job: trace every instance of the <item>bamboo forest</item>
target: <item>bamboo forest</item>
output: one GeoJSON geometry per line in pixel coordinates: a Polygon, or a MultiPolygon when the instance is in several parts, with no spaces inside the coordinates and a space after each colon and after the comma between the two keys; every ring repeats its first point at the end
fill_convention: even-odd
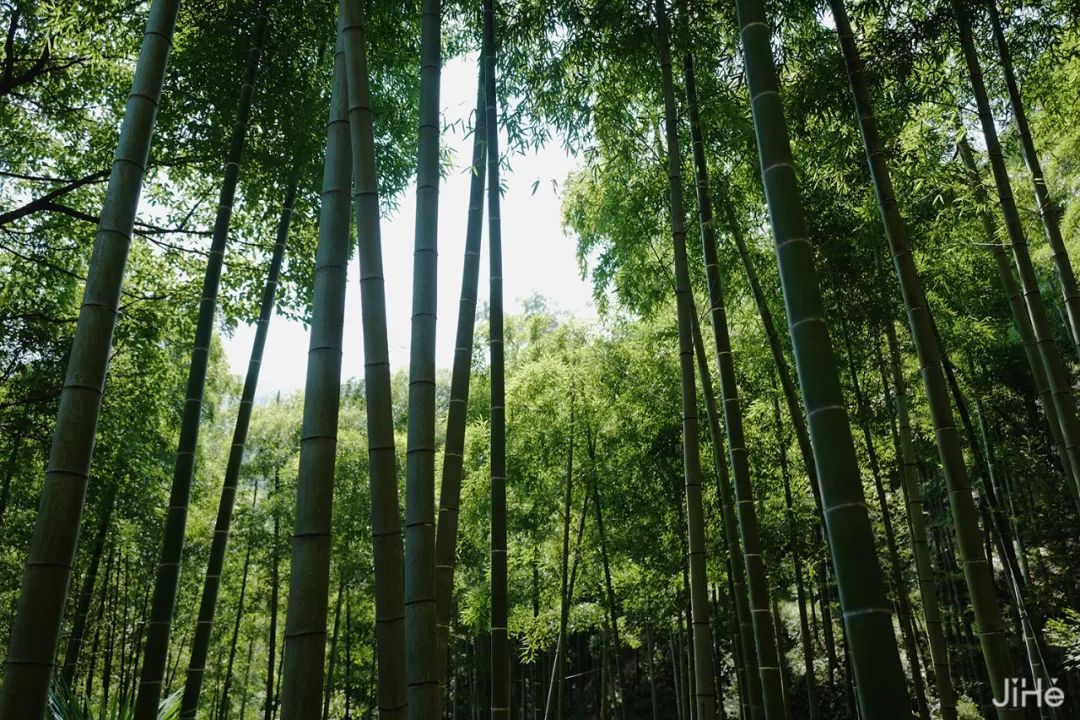
{"type": "Polygon", "coordinates": [[[0,0],[0,720],[940,720],[1080,719],[1080,501],[1080,0],[0,0]]]}

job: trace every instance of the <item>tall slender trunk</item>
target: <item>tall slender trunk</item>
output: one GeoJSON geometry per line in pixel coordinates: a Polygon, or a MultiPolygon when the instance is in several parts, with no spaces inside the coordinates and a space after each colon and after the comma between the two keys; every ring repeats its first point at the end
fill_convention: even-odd
{"type": "Polygon", "coordinates": [[[121,618],[121,625],[119,675],[118,704],[127,705],[127,695],[130,672],[130,662],[137,649],[130,646],[130,630],[129,621],[131,617],[131,585],[130,560],[125,557],[122,583],[123,607],[121,618]]]}
{"type": "Polygon", "coordinates": [[[955,720],[957,716],[955,692],[950,674],[949,654],[943,628],[937,593],[935,573],[928,547],[923,505],[910,423],[905,379],[901,369],[898,343],[891,321],[886,321],[885,328],[889,350],[895,406],[898,422],[898,443],[897,454],[901,460],[901,478],[909,525],[910,538],[929,644],[934,679],[943,720],[955,720]]]}
{"type": "Polygon", "coordinates": [[[0,717],[38,718],[45,715],[78,535],[124,273],[180,0],[153,0],[120,132],[68,362],[42,490],[8,646],[4,682],[0,690],[0,717]]]}
{"type": "Polygon", "coordinates": [[[345,665],[345,686],[344,690],[345,700],[345,720],[351,720],[352,670],[351,657],[352,653],[351,648],[351,611],[350,594],[347,586],[345,589],[345,614],[346,618],[344,631],[345,649],[344,663],[345,665]]]}
{"type": "Polygon", "coordinates": [[[509,720],[511,699],[510,658],[508,631],[507,562],[507,539],[505,417],[505,387],[503,313],[503,281],[501,236],[497,86],[496,79],[496,51],[493,0],[483,0],[483,43],[487,133],[488,217],[490,294],[489,305],[490,399],[491,569],[491,720],[509,720]]]}
{"type": "Polygon", "coordinates": [[[327,677],[323,697],[322,720],[329,720],[330,705],[334,689],[335,672],[337,661],[338,640],[340,631],[341,612],[345,586],[343,574],[339,581],[337,599],[335,603],[334,620],[329,649],[329,659],[327,671],[327,677]]]}
{"type": "Polygon", "coordinates": [[[102,672],[102,697],[100,705],[102,716],[108,711],[110,694],[113,684],[112,670],[114,653],[116,641],[117,624],[116,617],[122,576],[123,554],[122,549],[118,554],[109,604],[105,650],[102,672]]]}
{"type": "MultiPolygon", "coordinates": [[[[571,387],[570,398],[570,417],[564,497],[563,554],[561,572],[560,617],[556,651],[554,684],[556,692],[555,705],[555,717],[562,720],[565,706],[564,696],[565,686],[565,662],[567,642],[567,627],[570,603],[568,568],[570,562],[569,549],[569,537],[572,495],[575,419],[574,391],[571,387]]],[[[580,519],[583,527],[584,513],[580,519]]],[[[586,492],[586,503],[590,495],[586,492]]]]}
{"type": "MultiPolygon", "coordinates": [[[[783,685],[775,633],[769,608],[768,587],[750,478],[749,464],[742,425],[742,415],[736,382],[722,284],[716,250],[716,242],[702,128],[698,108],[692,56],[687,55],[684,65],[691,122],[692,146],[695,169],[699,220],[710,305],[710,313],[725,421],[736,505],[736,514],[742,542],[742,560],[745,565],[750,608],[765,716],[771,718],[784,717],[783,685]]],[[[672,184],[681,183],[678,171],[677,136],[673,130],[668,133],[670,154],[676,159],[670,161],[669,179],[672,184]]],[[[666,117],[669,123],[674,123],[675,110],[673,97],[666,117]]],[[[682,210],[681,187],[677,204],[672,190],[672,208],[682,210]]],[[[665,76],[665,84],[670,86],[670,77],[665,76]]]]}
{"type": "Polygon", "coordinates": [[[838,664],[833,637],[832,617],[830,605],[836,594],[830,571],[826,566],[832,560],[823,556],[828,554],[825,539],[826,534],[818,475],[807,425],[796,391],[790,368],[780,341],[769,305],[748,250],[740,227],[730,203],[721,203],[728,229],[734,240],[760,317],[774,364],[777,370],[787,410],[795,435],[815,506],[817,518],[815,545],[824,549],[815,562],[815,572],[821,583],[821,600],[829,686],[832,687],[838,664]]]}
{"type": "Polygon", "coordinates": [[[659,711],[655,673],[656,669],[654,663],[654,651],[652,641],[651,626],[646,623],[645,632],[645,648],[647,655],[647,668],[649,680],[650,699],[651,709],[651,720],[659,720],[659,711]]]}
{"type": "MultiPolygon", "coordinates": [[[[976,476],[980,482],[980,500],[987,506],[987,517],[984,522],[986,529],[987,543],[996,546],[1001,556],[1003,567],[1023,585],[1023,580],[1012,543],[1011,530],[1002,504],[998,498],[992,467],[983,452],[953,365],[935,325],[933,331],[940,351],[946,378],[965,432],[971,452],[975,460],[976,476]]],[[[1022,604],[1023,600],[1018,594],[1015,598],[1016,604],[1022,604]]]]}
{"type": "MultiPolygon", "coordinates": [[[[241,624],[245,610],[245,601],[251,556],[254,544],[254,521],[248,531],[247,543],[241,577],[241,582],[227,663],[223,680],[220,705],[220,715],[223,720],[230,715],[230,695],[234,667],[241,624]]],[[[251,511],[253,517],[257,503],[258,485],[253,488],[251,511]]]]}
{"type": "Polygon", "coordinates": [[[141,655],[140,651],[149,607],[149,600],[150,588],[147,584],[143,590],[138,617],[136,624],[136,631],[132,643],[131,674],[129,687],[125,690],[125,696],[133,699],[137,690],[136,681],[139,675],[141,655]]]}
{"type": "Polygon", "coordinates": [[[878,718],[909,716],[906,684],[892,627],[892,618],[863,493],[856,456],[824,310],[796,176],[771,48],[770,32],[762,0],[736,0],[737,9],[761,171],[774,236],[791,337],[813,445],[823,507],[854,671],[857,675],[863,715],[878,718]]]}
{"type": "Polygon", "coordinates": [[[98,522],[91,551],[89,564],[81,586],[73,624],[68,640],[61,677],[64,687],[71,689],[82,648],[88,615],[94,590],[98,570],[103,553],[115,502],[115,486],[111,486],[101,501],[98,522]]]}
{"type": "Polygon", "coordinates": [[[253,634],[249,639],[248,648],[245,661],[245,667],[243,679],[243,688],[242,699],[238,715],[239,720],[246,720],[247,710],[247,706],[250,699],[250,694],[248,691],[248,685],[250,678],[254,647],[255,636],[253,634]]]}
{"type": "MultiPolygon", "coordinates": [[[[802,545],[794,536],[786,550],[791,555],[795,579],[800,625],[800,636],[804,667],[804,675],[807,692],[808,714],[811,720],[817,716],[816,686],[814,667],[814,658],[806,609],[805,591],[803,586],[802,545]]],[[[775,422],[778,458],[784,490],[785,519],[792,533],[798,526],[794,511],[787,457],[787,442],[783,430],[782,418],[774,379],[774,391],[771,395],[775,422]]]]}
{"type": "Polygon", "coordinates": [[[870,411],[859,380],[849,329],[846,322],[841,317],[840,325],[846,354],[850,380],[855,397],[858,421],[863,435],[885,536],[888,555],[890,576],[894,590],[897,621],[911,673],[917,711],[920,718],[929,720],[929,711],[926,698],[925,685],[919,661],[911,619],[912,613],[891,514],[881,474],[881,469],[870,426],[870,411]]]}
{"type": "Polygon", "coordinates": [[[388,341],[373,119],[365,32],[364,3],[346,0],[340,4],[344,22],[344,42],[356,225],[359,261],[365,370],[365,387],[373,549],[375,572],[376,637],[379,713],[384,720],[402,720],[406,715],[407,689],[405,658],[402,649],[405,638],[404,614],[403,553],[398,493],[388,341]]]}
{"type": "Polygon", "coordinates": [[[1058,220],[1059,209],[1050,196],[1046,181],[1030,130],[1024,105],[1017,82],[1011,55],[998,12],[996,0],[986,0],[994,40],[999,56],[1022,154],[1030,174],[1039,214],[1047,237],[1062,293],[1067,319],[1067,328],[1075,349],[1080,355],[1080,296],[1074,271],[1066,250],[1058,220]]]}
{"type": "Polygon", "coordinates": [[[106,621],[105,617],[108,604],[109,584],[112,577],[112,571],[116,547],[115,543],[110,545],[105,567],[104,576],[95,620],[93,624],[94,630],[92,638],[89,659],[86,672],[85,695],[84,700],[86,708],[90,706],[93,700],[93,686],[102,627],[106,621]]]}
{"type": "Polygon", "coordinates": [[[209,647],[235,502],[237,487],[270,320],[273,314],[276,291],[297,193],[298,180],[295,176],[289,181],[277,229],[277,235],[261,299],[259,316],[226,468],[195,631],[180,710],[180,720],[194,720],[198,705],[209,647]]]}
{"type": "Polygon", "coordinates": [[[1020,219],[992,113],[972,35],[969,16],[963,0],[952,0],[952,6],[959,33],[960,42],[976,102],[999,201],[1012,247],[1025,302],[1032,321],[1033,330],[1044,366],[1062,431],[1063,441],[1073,469],[1072,481],[1080,498],[1080,428],[1075,401],[1063,361],[1054,344],[1051,328],[1030,255],[1030,251],[1020,219]]]}
{"type": "MultiPolygon", "coordinates": [[[[180,426],[180,434],[165,523],[164,536],[151,606],[140,686],[135,705],[134,720],[155,720],[162,693],[162,683],[168,652],[170,629],[176,606],[188,508],[194,475],[196,453],[219,287],[240,169],[253,102],[254,87],[267,30],[266,0],[261,0],[239,95],[238,106],[219,197],[208,261],[203,281],[194,342],[188,374],[187,389],[180,426]]],[[[198,701],[195,687],[187,703],[189,710],[198,701]]]]}
{"type": "MultiPolygon", "coordinates": [[[[781,663],[781,675],[784,689],[791,687],[791,668],[787,656],[788,645],[789,641],[784,628],[778,605],[776,592],[771,592],[770,596],[771,604],[771,613],[776,631],[777,645],[781,663]]],[[[789,719],[792,715],[790,694],[785,692],[783,696],[785,715],[789,719]]]]}
{"type": "MultiPolygon", "coordinates": [[[[1004,698],[1006,678],[1013,676],[1012,661],[987,559],[981,548],[977,512],[948,393],[940,354],[933,330],[933,318],[925,296],[893,190],[886,160],[881,145],[861,62],[843,0],[830,0],[836,23],[881,216],[901,291],[930,409],[940,460],[944,470],[953,522],[963,563],[964,574],[980,631],[980,638],[995,697],[1004,698]]],[[[1001,717],[1015,717],[1016,711],[1005,708],[998,710],[1001,717]]]]}
{"type": "MultiPolygon", "coordinates": [[[[976,200],[980,208],[979,214],[986,236],[986,241],[992,252],[998,274],[1008,301],[1013,322],[1021,339],[1021,344],[1038,393],[1042,409],[1050,429],[1051,439],[1059,458],[1063,471],[1068,479],[1075,477],[1076,471],[1072,464],[1072,457],[1065,449],[1061,424],[1054,401],[1046,371],[1035,336],[1031,319],[1015,277],[1012,265],[1004,248],[998,240],[993,217],[988,209],[990,205],[972,149],[965,138],[958,143],[958,153],[967,171],[976,200]]],[[[1066,481],[1074,500],[1080,501],[1074,490],[1074,482],[1066,481]]]]}
{"type": "MultiPolygon", "coordinates": [[[[281,696],[283,677],[284,661],[278,663],[277,675],[275,683],[275,690],[273,694],[274,700],[272,718],[276,717],[281,707],[281,696]]],[[[285,649],[285,638],[283,638],[279,649],[279,653],[284,659],[285,649]]]]}
{"type": "Polygon", "coordinates": [[[11,484],[11,482],[18,466],[19,453],[23,443],[23,437],[17,434],[12,440],[12,444],[7,463],[4,471],[4,475],[0,489],[0,527],[2,527],[5,514],[9,504],[11,484]]]}
{"type": "MultiPolygon", "coordinates": [[[[546,700],[544,720],[549,720],[553,717],[563,720],[562,708],[557,695],[564,691],[559,687],[565,683],[565,673],[564,668],[569,640],[567,636],[562,613],[560,619],[560,638],[557,642],[554,662],[546,700]]],[[[570,568],[570,575],[563,594],[567,618],[573,598],[587,513],[591,497],[586,491],[583,498],[575,540],[573,561],[570,568]]],[[[568,478],[572,468],[568,461],[568,478]]]]}
{"type": "Polygon", "coordinates": [[[269,624],[269,634],[267,646],[267,671],[265,683],[265,696],[263,710],[263,720],[273,720],[275,702],[274,681],[276,656],[280,574],[279,575],[280,519],[278,511],[280,467],[275,468],[273,495],[271,501],[273,530],[272,535],[270,578],[269,624]]]}
{"type": "Polygon", "coordinates": [[[445,685],[447,677],[446,669],[456,553],[463,456],[471,373],[484,205],[486,132],[486,88],[483,77],[483,60],[478,71],[477,100],[473,132],[473,151],[470,169],[471,179],[462,277],[447,421],[435,550],[436,554],[438,643],[437,648],[440,683],[445,685]]]}
{"type": "Polygon", "coordinates": [[[346,291],[350,217],[350,147],[343,37],[344,18],[339,17],[339,34],[335,53],[315,272],[314,295],[301,440],[283,663],[282,720],[308,720],[318,716],[324,677],[327,609],[331,545],[331,518],[338,421],[344,303],[346,291]]]}
{"type": "Polygon", "coordinates": [[[692,337],[693,309],[685,237],[685,217],[676,107],[671,62],[670,29],[664,0],[656,0],[656,13],[659,30],[660,46],[659,51],[665,112],[667,164],[671,209],[671,231],[674,245],[675,291],[677,308],[682,406],[683,455],[690,580],[690,596],[694,669],[695,706],[697,720],[715,720],[716,696],[708,605],[699,441],[693,342],[692,337]]]}
{"type": "Polygon", "coordinates": [[[809,431],[796,391],[794,379],[778,334],[771,310],[747,247],[743,233],[730,202],[725,201],[720,203],[728,230],[734,240],[765,333],[771,356],[777,369],[785,402],[795,435],[816,507],[819,526],[823,528],[821,491],[809,431]]]}
{"type": "Polygon", "coordinates": [[[434,475],[435,471],[435,341],[437,293],[438,202],[440,171],[440,128],[439,109],[442,17],[441,0],[423,0],[421,7],[420,112],[418,136],[418,154],[409,383],[407,445],[404,593],[408,715],[411,720],[429,720],[440,717],[441,693],[438,677],[436,600],[434,475]]]}
{"type": "Polygon", "coordinates": [[[737,675],[740,685],[740,696],[745,695],[747,702],[747,715],[751,718],[761,718],[763,711],[760,676],[747,592],[745,563],[738,561],[742,556],[738,524],[734,508],[735,502],[724,454],[724,437],[721,430],[712,381],[700,328],[698,314],[695,308],[693,314],[693,336],[697,365],[700,373],[713,452],[719,502],[721,507],[721,519],[728,559],[729,580],[731,584],[737,629],[739,656],[742,662],[738,664],[737,675]]]}
{"type": "Polygon", "coordinates": [[[986,538],[986,556],[991,559],[991,548],[996,549],[1001,561],[1006,587],[1012,602],[1009,606],[1016,629],[1025,648],[1034,678],[1041,678],[1044,684],[1049,684],[1050,680],[1040,648],[1042,642],[1029,614],[1025,577],[1021,570],[1013,544],[1011,530],[1005,511],[997,494],[993,463],[982,450],[953,366],[939,336],[937,340],[941,349],[943,362],[950,387],[956,402],[981,481],[982,490],[980,508],[982,512],[986,538]]]}
{"type": "Polygon", "coordinates": [[[605,587],[606,605],[611,631],[611,658],[615,671],[612,677],[613,695],[613,702],[617,705],[619,717],[625,720],[626,714],[624,699],[627,688],[621,661],[621,644],[618,626],[618,616],[603,519],[602,503],[599,488],[598,474],[596,468],[596,438],[592,435],[591,427],[586,425],[589,459],[589,475],[600,546],[605,587]]]}

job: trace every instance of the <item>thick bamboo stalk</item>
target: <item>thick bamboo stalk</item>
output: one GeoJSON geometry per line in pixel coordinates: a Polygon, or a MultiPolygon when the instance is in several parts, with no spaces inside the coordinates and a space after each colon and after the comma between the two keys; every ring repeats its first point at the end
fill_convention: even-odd
{"type": "Polygon", "coordinates": [[[353,185],[363,322],[365,407],[366,411],[373,550],[375,570],[376,642],[379,715],[384,720],[401,720],[406,716],[407,686],[405,658],[401,650],[405,639],[404,612],[403,550],[398,494],[390,366],[389,362],[379,200],[377,181],[373,116],[364,22],[364,3],[359,0],[344,0],[341,6],[344,19],[344,43],[353,185]]]}
{"type": "MultiPolygon", "coordinates": [[[[987,558],[982,550],[978,516],[949,396],[940,352],[934,335],[932,314],[928,306],[892,185],[870,100],[861,62],[843,0],[830,0],[844,57],[879,208],[905,307],[910,331],[918,358],[946,483],[953,523],[963,564],[964,575],[980,632],[980,640],[995,699],[1004,698],[1006,678],[1013,677],[1013,664],[987,558]]],[[[1011,718],[1016,711],[1002,707],[998,716],[1011,718]]]]}
{"type": "Polygon", "coordinates": [[[762,0],[737,0],[736,4],[761,171],[773,231],[789,325],[819,479],[824,514],[854,672],[857,677],[863,716],[879,718],[908,718],[909,703],[880,565],[874,550],[874,541],[827,323],[797,181],[772,53],[770,33],[762,0]]]}
{"type": "Polygon", "coordinates": [[[124,273],[179,6],[179,0],[153,0],[120,132],[59,403],[59,408],[27,560],[9,640],[3,686],[0,690],[0,717],[38,719],[45,714],[79,530],[124,273]]]}
{"type": "Polygon", "coordinates": [[[304,400],[289,589],[282,664],[281,717],[285,720],[309,720],[319,716],[324,673],[331,542],[331,519],[338,422],[344,306],[347,276],[350,218],[350,181],[351,161],[342,16],[335,53],[319,224],[319,240],[316,257],[312,319],[304,400]]]}
{"type": "Polygon", "coordinates": [[[982,71],[973,40],[968,12],[963,0],[952,0],[953,12],[959,33],[960,42],[978,111],[999,201],[1010,240],[1023,294],[1047,377],[1062,431],[1063,443],[1074,471],[1072,479],[1078,496],[1080,496],[1080,426],[1074,397],[1063,361],[1054,343],[1050,325],[1030,254],[1030,250],[1020,219],[982,75],[982,71]]]}
{"type": "Polygon", "coordinates": [[[483,0],[483,45],[486,110],[488,195],[489,281],[490,426],[491,560],[491,693],[490,704],[492,720],[509,720],[511,699],[510,657],[508,629],[506,466],[506,442],[503,291],[498,124],[498,105],[496,75],[496,51],[493,0],[483,0]]]}
{"type": "Polygon", "coordinates": [[[441,0],[423,0],[421,7],[420,76],[420,112],[418,134],[418,147],[407,436],[404,595],[405,601],[405,653],[409,720],[429,720],[440,716],[441,694],[438,675],[435,552],[435,348],[437,289],[438,206],[440,173],[440,133],[439,102],[442,19],[441,0]]]}

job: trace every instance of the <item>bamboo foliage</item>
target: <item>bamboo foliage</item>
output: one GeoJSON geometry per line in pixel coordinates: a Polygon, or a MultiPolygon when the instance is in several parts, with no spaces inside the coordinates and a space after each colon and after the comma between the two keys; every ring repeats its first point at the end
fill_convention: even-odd
{"type": "MultiPolygon", "coordinates": [[[[1003,290],[1007,298],[1013,323],[1019,335],[1022,347],[1038,393],[1042,409],[1050,429],[1050,436],[1066,476],[1070,477],[1074,474],[1070,456],[1065,449],[1061,426],[1033,329],[1032,323],[1006,251],[998,240],[994,221],[989,208],[989,200],[970,144],[964,138],[957,143],[958,153],[967,172],[975,198],[980,207],[979,215],[1003,290]]],[[[1072,490],[1073,483],[1067,483],[1072,490]]],[[[1074,492],[1074,500],[1078,499],[1074,492]]]]}
{"type": "Polygon", "coordinates": [[[973,39],[967,7],[963,0],[952,0],[953,15],[956,21],[962,50],[976,103],[1000,206],[1011,245],[1023,295],[1031,320],[1037,346],[1043,362],[1061,429],[1066,453],[1073,471],[1072,479],[1077,496],[1080,497],[1080,420],[1064,363],[1054,343],[1049,321],[1030,254],[1030,249],[1021,222],[988,97],[973,39]]]}
{"type": "Polygon", "coordinates": [[[45,712],[77,542],[125,268],[179,8],[179,0],[154,0],[150,9],[115,153],[66,371],[39,504],[9,642],[3,686],[0,690],[0,717],[38,718],[45,712]]]}
{"type": "Polygon", "coordinates": [[[319,716],[323,688],[331,543],[331,520],[339,403],[343,325],[349,241],[351,159],[343,31],[344,17],[339,17],[339,33],[335,53],[316,259],[312,320],[305,391],[287,614],[286,619],[281,700],[281,720],[306,720],[319,716]]]}
{"type": "Polygon", "coordinates": [[[826,526],[861,711],[865,717],[908,718],[909,703],[880,565],[874,550],[874,541],[828,327],[801,201],[773,59],[764,5],[760,0],[737,0],[738,19],[761,171],[775,242],[792,343],[817,469],[826,526]]]}
{"type": "Polygon", "coordinates": [[[1080,296],[1074,271],[1067,253],[1058,220],[1059,210],[1051,197],[1031,133],[1024,104],[1017,82],[1010,51],[1002,26],[997,7],[997,0],[986,0],[994,42],[999,56],[1022,154],[1030,175],[1039,215],[1051,249],[1051,254],[1063,297],[1066,312],[1068,329],[1075,350],[1080,354],[1080,296]]]}
{"type": "Polygon", "coordinates": [[[667,168],[670,199],[671,229],[674,247],[675,287],[678,320],[679,350],[682,408],[683,456],[690,576],[690,596],[695,688],[694,703],[698,720],[713,720],[716,716],[716,697],[705,556],[705,543],[693,341],[692,337],[693,309],[685,238],[686,232],[677,119],[670,46],[670,27],[664,0],[656,0],[655,8],[659,34],[659,52],[665,113],[667,168]]]}
{"type": "Polygon", "coordinates": [[[399,511],[384,279],[382,257],[380,212],[377,181],[373,116],[362,1],[343,0],[341,4],[347,84],[353,185],[363,321],[369,474],[371,490],[371,515],[375,572],[376,629],[379,717],[389,720],[405,718],[407,698],[405,658],[400,651],[405,639],[404,612],[403,553],[399,511]]]}

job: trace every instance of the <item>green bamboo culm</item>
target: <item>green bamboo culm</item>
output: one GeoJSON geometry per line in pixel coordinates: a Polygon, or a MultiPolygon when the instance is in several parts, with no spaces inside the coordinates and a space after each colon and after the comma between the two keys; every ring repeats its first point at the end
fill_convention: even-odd
{"type": "Polygon", "coordinates": [[[1039,284],[1030,255],[1030,250],[1021,222],[982,74],[981,67],[975,47],[967,8],[963,0],[952,0],[952,7],[985,141],[999,201],[1014,257],[1026,306],[1031,319],[1036,342],[1044,367],[1062,432],[1063,442],[1073,473],[1071,478],[1076,494],[1080,497],[1080,423],[1066,368],[1055,345],[1045,305],[1041,297],[1039,284]]]}
{"type": "Polygon", "coordinates": [[[863,717],[909,719],[910,706],[880,565],[875,552],[875,545],[828,328],[797,181],[770,43],[770,33],[762,0],[737,0],[738,19],[761,171],[773,231],[791,338],[817,469],[826,526],[863,717]]]}
{"type": "Polygon", "coordinates": [[[509,720],[511,699],[510,658],[508,629],[506,468],[505,369],[503,335],[503,292],[498,133],[498,104],[496,74],[496,53],[493,0],[483,0],[483,44],[487,142],[489,269],[490,432],[491,534],[491,720],[509,720]]]}
{"type": "Polygon", "coordinates": [[[112,513],[115,508],[116,486],[114,484],[106,490],[105,496],[101,499],[93,542],[90,553],[90,561],[81,582],[75,613],[67,643],[64,662],[61,669],[60,678],[64,687],[70,691],[73,687],[74,677],[81,654],[100,563],[111,524],[112,513]]]}
{"type": "MultiPolygon", "coordinates": [[[[871,104],[861,61],[843,0],[830,0],[845,61],[878,204],[901,291],[929,405],[965,578],[977,625],[984,658],[995,698],[1004,698],[1004,681],[1015,673],[1009,652],[1006,633],[998,605],[991,570],[982,546],[982,532],[952,408],[939,349],[933,329],[933,319],[923,290],[892,184],[871,104]]],[[[998,716],[1010,717],[1020,711],[1001,708],[998,716]]]]}
{"type": "Polygon", "coordinates": [[[1046,180],[1032,136],[1023,101],[1017,82],[1011,54],[1002,25],[997,6],[997,0],[986,0],[994,42],[1000,61],[1023,158],[1030,174],[1039,215],[1049,244],[1065,307],[1069,333],[1076,351],[1080,355],[1080,291],[1063,239],[1059,223],[1059,209],[1050,195],[1046,180]]]}
{"type": "Polygon", "coordinates": [[[951,679],[949,656],[937,594],[936,570],[933,566],[928,545],[923,506],[909,413],[906,384],[900,362],[899,346],[891,320],[885,323],[893,388],[893,396],[897,418],[898,455],[901,460],[901,480],[908,517],[910,537],[932,664],[942,720],[956,720],[957,714],[955,690],[951,679]]]}
{"type": "Polygon", "coordinates": [[[339,17],[335,52],[316,255],[311,328],[305,390],[289,589],[284,644],[281,720],[306,720],[319,717],[323,688],[331,543],[331,520],[340,391],[342,339],[349,248],[351,159],[343,37],[343,17],[339,17]]]}
{"type": "Polygon", "coordinates": [[[448,647],[456,555],[465,432],[471,373],[479,272],[485,181],[486,115],[483,58],[478,73],[477,100],[473,132],[473,153],[470,168],[470,192],[461,287],[447,420],[435,549],[437,584],[436,588],[438,635],[437,654],[440,685],[445,689],[447,678],[448,647]]]}
{"type": "Polygon", "coordinates": [[[904,650],[911,677],[917,715],[922,720],[929,720],[929,712],[920,660],[915,646],[916,640],[912,624],[912,613],[894,526],[885,489],[885,482],[882,478],[881,467],[871,428],[872,414],[861,384],[848,324],[841,315],[839,322],[844,349],[846,356],[849,381],[856,403],[856,417],[863,437],[882,526],[888,558],[887,568],[893,589],[893,601],[904,650]]]}
{"type": "Polygon", "coordinates": [[[383,265],[373,117],[362,0],[343,0],[341,5],[348,98],[348,110],[361,298],[364,353],[364,385],[365,389],[376,608],[377,698],[380,717],[384,720],[402,720],[406,715],[407,693],[405,659],[401,651],[405,638],[402,534],[399,509],[383,265]]]}
{"type": "MultiPolygon", "coordinates": [[[[1045,368],[1040,355],[1031,320],[1006,251],[998,239],[994,220],[990,211],[990,204],[973,151],[967,140],[962,138],[957,144],[958,153],[965,168],[979,209],[979,214],[986,238],[986,242],[992,253],[998,275],[1009,304],[1010,312],[1040,399],[1041,406],[1049,427],[1051,440],[1067,478],[1075,474],[1069,456],[1065,449],[1060,421],[1055,408],[1045,368]]],[[[1073,485],[1070,481],[1069,486],[1072,491],[1073,485]]],[[[1074,491],[1074,501],[1078,497],[1074,491]]]]}
{"type": "Polygon", "coordinates": [[[721,206],[729,233],[734,241],[759,315],[777,374],[808,482],[815,505],[815,542],[818,550],[815,554],[815,571],[825,597],[821,602],[823,630],[825,634],[825,644],[831,684],[831,675],[835,662],[832,622],[830,607],[832,601],[836,596],[833,574],[827,566],[831,559],[828,554],[820,488],[815,460],[806,423],[796,390],[792,372],[780,340],[768,301],[748,250],[743,233],[730,202],[722,202],[721,206]]]}
{"type": "Polygon", "coordinates": [[[0,689],[0,717],[36,720],[45,714],[78,537],[124,273],[179,6],[179,0],[155,0],[151,5],[119,136],[69,358],[40,499],[9,642],[3,685],[0,689]]]}
{"type": "Polygon", "coordinates": [[[717,251],[717,244],[708,173],[692,58],[688,53],[684,61],[696,182],[700,230],[714,341],[714,352],[718,369],[732,475],[734,479],[734,494],[749,601],[749,611],[755,644],[754,654],[746,653],[758,667],[760,689],[750,685],[752,713],[759,694],[765,717],[784,717],[784,693],[776,635],[771,612],[768,586],[754,501],[739,398],[717,251]]]}
{"type": "Polygon", "coordinates": [[[728,556],[729,585],[731,590],[736,632],[738,659],[736,670],[740,698],[746,698],[745,712],[746,718],[757,719],[762,717],[761,683],[757,665],[757,658],[747,592],[745,564],[737,560],[742,557],[738,525],[734,507],[735,503],[723,445],[724,437],[720,424],[711,375],[696,309],[693,313],[693,336],[695,359],[701,379],[717,482],[717,495],[720,503],[722,532],[728,556]]]}
{"type": "Polygon", "coordinates": [[[266,0],[262,0],[258,10],[242,84],[220,192],[207,265],[203,281],[194,344],[192,352],[173,478],[165,522],[164,538],[152,598],[139,686],[134,711],[135,720],[153,720],[157,714],[167,665],[169,636],[177,598],[189,500],[193,481],[201,413],[222,268],[253,100],[255,83],[267,29],[266,0]]]}
{"type": "Polygon", "coordinates": [[[424,720],[440,717],[442,698],[438,682],[435,547],[435,356],[437,288],[438,207],[440,172],[440,87],[442,12],[440,0],[423,0],[421,7],[420,83],[417,176],[407,437],[405,537],[405,646],[408,690],[408,719],[424,720]]]}
{"type": "Polygon", "coordinates": [[[706,574],[704,525],[692,325],[694,316],[685,238],[685,215],[678,134],[678,126],[670,48],[670,26],[664,0],[656,0],[655,9],[658,27],[659,55],[664,103],[672,237],[674,249],[675,289],[678,320],[679,349],[682,407],[683,453],[690,578],[690,607],[692,628],[695,717],[699,720],[716,720],[716,699],[714,665],[708,601],[708,579],[706,574]]]}
{"type": "Polygon", "coordinates": [[[256,331],[240,401],[226,468],[210,552],[180,707],[180,720],[195,720],[210,645],[212,629],[236,497],[237,487],[270,320],[273,314],[275,298],[296,198],[298,181],[295,176],[289,180],[277,227],[276,239],[260,303],[260,311],[256,326],[256,331]]]}

